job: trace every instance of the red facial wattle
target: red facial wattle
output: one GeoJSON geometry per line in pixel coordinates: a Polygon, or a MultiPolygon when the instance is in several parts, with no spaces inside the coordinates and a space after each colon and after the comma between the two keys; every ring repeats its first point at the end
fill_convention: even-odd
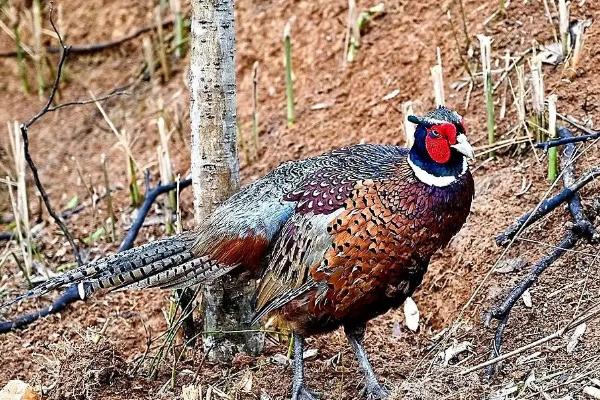
{"type": "Polygon", "coordinates": [[[438,163],[443,164],[449,161],[451,156],[451,152],[450,147],[447,140],[443,137],[439,137],[435,138],[427,134],[425,141],[425,145],[428,153],[432,160],[438,163]]]}
{"type": "Polygon", "coordinates": [[[451,156],[451,151],[450,144],[456,144],[457,140],[457,131],[455,126],[451,123],[442,124],[434,125],[427,129],[427,134],[425,140],[425,146],[431,159],[437,163],[443,164],[449,161],[451,156]]]}

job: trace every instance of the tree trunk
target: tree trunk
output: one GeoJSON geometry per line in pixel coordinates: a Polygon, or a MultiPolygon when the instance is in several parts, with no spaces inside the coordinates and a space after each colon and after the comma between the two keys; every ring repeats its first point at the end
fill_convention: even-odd
{"type": "MultiPolygon", "coordinates": [[[[197,224],[202,224],[218,205],[239,188],[239,167],[236,137],[236,100],[235,33],[233,0],[192,0],[191,47],[190,70],[189,74],[191,97],[190,109],[192,140],[191,165],[193,184],[195,216],[197,224]]],[[[203,290],[204,330],[209,332],[239,330],[245,329],[251,317],[251,295],[256,287],[254,283],[249,284],[243,276],[229,277],[203,290]]],[[[262,337],[255,335],[214,335],[208,334],[204,339],[204,347],[211,358],[220,361],[229,361],[239,350],[257,354],[262,348],[262,337]]]]}

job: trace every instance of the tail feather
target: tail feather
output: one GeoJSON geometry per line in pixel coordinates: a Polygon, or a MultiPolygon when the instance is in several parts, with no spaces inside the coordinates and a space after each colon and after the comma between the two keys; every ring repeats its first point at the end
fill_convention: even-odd
{"type": "MultiPolygon", "coordinates": [[[[122,271],[101,277],[91,282],[93,290],[114,288],[116,290],[135,287],[132,285],[140,284],[140,287],[147,287],[143,283],[151,280],[160,275],[164,275],[172,276],[181,270],[181,265],[194,258],[193,252],[187,250],[180,253],[178,253],[158,259],[148,259],[149,263],[138,267],[126,268],[122,271]]],[[[130,263],[129,267],[135,264],[130,263]]]]}
{"type": "Polygon", "coordinates": [[[204,267],[205,261],[205,257],[200,258],[188,258],[187,261],[183,260],[179,262],[173,267],[166,269],[156,269],[152,272],[148,274],[142,279],[138,279],[134,281],[125,283],[114,289],[118,290],[141,289],[151,287],[159,287],[166,283],[177,279],[181,276],[186,274],[192,269],[204,267]]]}
{"type": "Polygon", "coordinates": [[[184,276],[172,281],[167,281],[160,285],[159,287],[163,289],[182,289],[214,280],[225,275],[239,266],[240,265],[224,265],[212,262],[205,264],[202,269],[194,269],[184,276]]]}
{"type": "Polygon", "coordinates": [[[156,241],[112,255],[82,266],[51,279],[8,302],[0,305],[0,309],[4,308],[28,298],[38,297],[60,287],[84,282],[89,283],[86,287],[87,294],[97,290],[135,282],[189,260],[193,255],[190,250],[193,240],[187,235],[178,235],[156,241]]]}

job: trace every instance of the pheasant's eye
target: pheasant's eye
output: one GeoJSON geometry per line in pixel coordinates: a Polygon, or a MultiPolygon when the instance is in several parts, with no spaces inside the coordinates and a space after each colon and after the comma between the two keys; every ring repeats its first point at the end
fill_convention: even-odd
{"type": "Polygon", "coordinates": [[[441,137],[441,135],[436,131],[432,129],[430,132],[430,137],[434,138],[436,139],[441,137]]]}

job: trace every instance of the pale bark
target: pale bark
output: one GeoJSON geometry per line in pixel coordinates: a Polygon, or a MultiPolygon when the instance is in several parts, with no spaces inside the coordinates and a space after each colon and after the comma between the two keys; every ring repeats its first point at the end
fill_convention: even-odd
{"type": "MultiPolygon", "coordinates": [[[[189,76],[191,96],[191,105],[190,109],[192,140],[191,166],[193,183],[195,216],[197,222],[200,226],[220,203],[236,191],[239,186],[239,166],[236,139],[236,100],[235,35],[233,0],[192,0],[191,51],[189,76]]],[[[250,301],[255,285],[246,283],[243,277],[225,279],[203,290],[204,331],[223,331],[244,329],[252,311],[250,301]]],[[[210,350],[211,358],[223,361],[229,360],[240,350],[256,353],[262,349],[262,338],[255,335],[229,335],[217,337],[208,335],[204,339],[204,348],[210,350]]]]}

